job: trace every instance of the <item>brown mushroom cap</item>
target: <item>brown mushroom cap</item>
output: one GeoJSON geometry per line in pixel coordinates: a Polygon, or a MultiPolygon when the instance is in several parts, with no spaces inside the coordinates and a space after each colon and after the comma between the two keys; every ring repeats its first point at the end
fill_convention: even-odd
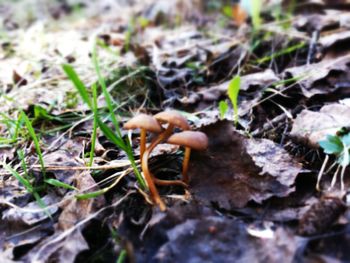
{"type": "Polygon", "coordinates": [[[124,124],[123,128],[126,129],[138,129],[136,128],[144,129],[151,132],[158,133],[162,132],[162,128],[155,118],[154,118],[151,116],[144,114],[139,114],[129,120],[129,121],[124,124]]]}
{"type": "Polygon", "coordinates": [[[195,131],[182,131],[184,132],[176,133],[169,137],[167,143],[172,144],[179,145],[191,148],[195,150],[205,150],[208,146],[208,140],[207,136],[203,132],[195,131]]]}
{"type": "Polygon", "coordinates": [[[180,128],[183,130],[189,130],[190,128],[186,118],[182,115],[176,111],[164,111],[155,115],[154,118],[158,120],[161,123],[168,123],[180,128]]]}

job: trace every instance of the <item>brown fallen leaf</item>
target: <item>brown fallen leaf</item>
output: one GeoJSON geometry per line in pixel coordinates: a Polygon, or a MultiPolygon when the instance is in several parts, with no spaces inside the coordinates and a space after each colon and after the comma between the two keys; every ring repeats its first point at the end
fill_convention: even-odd
{"type": "Polygon", "coordinates": [[[265,139],[261,140],[249,139],[240,134],[233,128],[232,123],[223,121],[205,127],[201,130],[206,133],[209,139],[209,149],[205,152],[194,152],[192,159],[190,163],[189,175],[191,179],[190,188],[194,195],[194,198],[209,205],[214,202],[223,208],[228,209],[235,207],[244,207],[250,200],[259,203],[273,196],[284,197],[294,191],[293,185],[296,177],[301,170],[301,165],[291,158],[285,150],[271,141],[265,139]]]}
{"type": "Polygon", "coordinates": [[[344,213],[346,209],[346,205],[341,199],[337,198],[327,198],[327,197],[312,205],[310,208],[303,216],[299,221],[298,232],[301,235],[306,236],[310,236],[323,233],[334,224],[337,219],[344,213]]]}
{"type": "MultiPolygon", "coordinates": [[[[100,196],[92,199],[78,200],[75,198],[70,198],[65,202],[61,204],[61,209],[63,210],[59,217],[56,225],[54,234],[49,237],[44,239],[24,257],[30,261],[39,259],[44,262],[50,259],[57,258],[64,260],[58,262],[74,262],[76,256],[82,251],[88,248],[87,244],[81,233],[82,227],[75,229],[75,226],[104,206],[104,196],[100,196]],[[74,240],[74,242],[69,242],[69,240],[74,240]]],[[[90,188],[90,191],[96,191],[98,188],[94,180],[88,172],[75,171],[76,187],[81,190],[90,188]]]]}
{"type": "Polygon", "coordinates": [[[331,61],[322,61],[318,63],[300,66],[286,69],[283,74],[287,78],[301,78],[297,82],[299,87],[301,88],[302,93],[306,98],[310,98],[316,95],[325,94],[330,94],[334,92],[338,92],[341,93],[341,98],[348,97],[350,94],[348,81],[349,77],[350,54],[331,61]]]}
{"type": "Polygon", "coordinates": [[[281,262],[283,257],[287,262],[291,262],[299,246],[304,240],[294,236],[292,232],[281,228],[274,230],[270,229],[270,237],[264,237],[258,233],[260,227],[255,227],[256,230],[254,236],[250,230],[252,227],[239,220],[222,216],[219,217],[214,209],[210,207],[202,206],[199,202],[194,201],[185,205],[179,203],[174,206],[165,213],[154,213],[148,225],[147,230],[142,237],[143,241],[142,245],[132,237],[134,245],[136,262],[281,262]]]}
{"type": "Polygon", "coordinates": [[[313,147],[318,147],[318,142],[324,139],[328,135],[334,135],[340,128],[344,127],[348,127],[350,120],[350,106],[344,104],[336,103],[332,103],[334,104],[325,105],[318,111],[303,110],[294,120],[293,126],[289,136],[300,142],[303,142],[313,147]]]}

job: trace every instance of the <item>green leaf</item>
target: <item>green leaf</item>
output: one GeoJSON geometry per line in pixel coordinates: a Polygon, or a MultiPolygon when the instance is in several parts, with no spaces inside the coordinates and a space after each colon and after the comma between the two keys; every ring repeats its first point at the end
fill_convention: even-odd
{"type": "Polygon", "coordinates": [[[48,114],[47,110],[42,107],[38,105],[34,105],[34,118],[37,119],[43,119],[50,120],[52,119],[50,115],[48,114]]]}
{"type": "Polygon", "coordinates": [[[84,102],[88,105],[91,110],[92,108],[92,104],[87,90],[85,86],[71,65],[67,64],[63,64],[63,69],[70,80],[71,80],[78,91],[84,102]]]}
{"type": "Polygon", "coordinates": [[[63,188],[71,190],[76,190],[78,189],[70,185],[60,181],[56,179],[48,179],[44,181],[46,182],[46,183],[54,186],[63,188]]]}
{"type": "Polygon", "coordinates": [[[79,200],[84,200],[97,197],[103,195],[106,191],[103,190],[105,189],[102,189],[97,191],[86,193],[87,194],[82,194],[76,195],[76,198],[79,200]]]}
{"type": "Polygon", "coordinates": [[[226,113],[227,112],[229,107],[226,101],[220,101],[219,104],[219,108],[220,118],[223,119],[226,113]]]}
{"type": "Polygon", "coordinates": [[[225,5],[222,9],[222,13],[226,16],[230,18],[232,18],[232,6],[230,5],[225,5]]]}
{"type": "Polygon", "coordinates": [[[319,141],[319,145],[323,148],[325,153],[328,154],[340,154],[343,150],[343,144],[339,137],[337,136],[332,135],[328,135],[326,139],[326,140],[319,141]]]}
{"type": "Polygon", "coordinates": [[[252,20],[253,24],[254,30],[258,30],[260,28],[261,24],[261,15],[260,17],[261,9],[262,5],[261,0],[250,0],[251,4],[252,4],[251,9],[252,20]]]}
{"type": "Polygon", "coordinates": [[[346,148],[348,148],[350,145],[350,133],[347,134],[341,137],[341,141],[346,148]]]}
{"type": "Polygon", "coordinates": [[[119,122],[116,117],[114,113],[114,109],[113,102],[112,98],[107,89],[106,85],[105,80],[101,73],[97,55],[97,50],[95,44],[92,55],[93,62],[97,76],[98,76],[98,81],[101,87],[110,115],[111,120],[116,130],[118,137],[122,137],[122,134],[121,134],[119,122]]]}
{"type": "Polygon", "coordinates": [[[236,75],[229,83],[228,90],[228,95],[233,106],[234,112],[234,120],[236,126],[238,123],[238,96],[240,88],[240,76],[236,75]]]}
{"type": "Polygon", "coordinates": [[[127,253],[125,249],[123,249],[120,253],[116,262],[117,263],[124,263],[126,259],[127,253]]]}
{"type": "Polygon", "coordinates": [[[97,88],[95,83],[92,87],[93,95],[93,112],[94,116],[93,123],[93,130],[91,140],[91,144],[90,157],[89,166],[91,167],[93,163],[94,154],[95,150],[96,139],[97,135],[97,128],[99,116],[98,117],[98,113],[97,94],[97,88]]]}
{"type": "Polygon", "coordinates": [[[118,147],[123,150],[126,151],[126,146],[123,140],[119,137],[104,123],[99,119],[98,122],[98,124],[101,130],[106,137],[113,143],[118,147]]]}
{"type": "Polygon", "coordinates": [[[4,163],[2,165],[5,169],[6,170],[10,173],[26,188],[29,193],[33,193],[33,188],[30,182],[19,174],[18,172],[11,167],[4,163]]]}
{"type": "Polygon", "coordinates": [[[36,200],[37,203],[40,208],[43,209],[44,213],[52,220],[53,219],[50,213],[47,208],[46,204],[45,203],[37,192],[33,192],[33,195],[36,200]]]}
{"type": "Polygon", "coordinates": [[[32,138],[39,160],[39,161],[43,175],[45,181],[46,177],[45,167],[41,150],[38,138],[37,137],[31,123],[26,114],[22,111],[21,112],[21,117],[24,121],[29,133],[32,138]]]}

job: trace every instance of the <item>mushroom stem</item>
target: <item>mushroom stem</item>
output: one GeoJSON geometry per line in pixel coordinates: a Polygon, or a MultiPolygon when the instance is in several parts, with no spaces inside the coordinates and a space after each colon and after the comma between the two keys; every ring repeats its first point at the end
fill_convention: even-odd
{"type": "MultiPolygon", "coordinates": [[[[155,185],[153,181],[152,176],[149,170],[148,163],[149,156],[151,152],[155,147],[169,136],[169,127],[168,128],[156,138],[144,152],[142,157],[141,164],[142,170],[143,172],[149,188],[152,199],[154,200],[157,205],[159,205],[161,211],[165,211],[166,207],[164,203],[161,199],[155,185]]],[[[171,132],[172,128],[170,131],[171,132]]]]}
{"type": "Polygon", "coordinates": [[[160,143],[165,140],[169,137],[173,129],[173,125],[169,125],[166,130],[157,137],[143,153],[141,161],[141,165],[143,173],[150,191],[151,196],[153,201],[158,205],[159,205],[161,211],[165,211],[166,207],[164,203],[161,199],[154,183],[152,174],[150,173],[148,165],[148,161],[150,154],[155,147],[160,143]]]}
{"type": "MultiPolygon", "coordinates": [[[[151,144],[148,149],[149,151],[149,156],[153,150],[157,145],[163,141],[167,140],[168,138],[171,134],[174,128],[174,125],[170,124],[169,124],[167,128],[163,133],[159,135],[160,140],[151,144]]],[[[183,187],[187,188],[188,186],[186,182],[179,180],[167,181],[169,180],[163,180],[155,178],[152,175],[154,183],[158,185],[168,186],[173,185],[183,186],[183,187]]],[[[147,165],[148,167],[148,162],[147,165]]]]}
{"type": "Polygon", "coordinates": [[[183,163],[182,176],[184,183],[188,184],[189,182],[189,178],[187,173],[188,169],[189,161],[190,160],[191,148],[189,147],[185,147],[185,150],[183,163]]]}
{"type": "Polygon", "coordinates": [[[185,188],[188,188],[188,185],[184,182],[180,180],[164,180],[156,178],[153,178],[154,182],[156,185],[169,186],[176,185],[181,186],[185,188]]]}
{"type": "Polygon", "coordinates": [[[140,160],[142,160],[143,155],[145,151],[146,145],[146,131],[145,129],[141,129],[140,140],[140,160]]]}

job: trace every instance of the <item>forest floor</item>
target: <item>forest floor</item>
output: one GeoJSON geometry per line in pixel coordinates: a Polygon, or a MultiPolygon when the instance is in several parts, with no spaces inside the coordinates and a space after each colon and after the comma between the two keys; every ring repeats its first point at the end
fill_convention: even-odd
{"type": "MultiPolygon", "coordinates": [[[[0,263],[15,262],[305,262],[350,262],[349,186],[350,138],[350,1],[262,1],[249,1],[245,1],[240,5],[226,4],[222,1],[181,0],[167,1],[146,0],[142,1],[42,1],[0,1],[0,263]],[[141,130],[128,131],[122,127],[129,119],[142,113],[150,115],[171,110],[186,119],[191,130],[208,137],[206,150],[192,150],[188,167],[189,185],[155,185],[167,210],[162,209],[150,193],[144,179],[147,157],[140,160],[141,130]]],[[[149,155],[149,169],[155,178],[179,182],[183,177],[184,148],[162,140],[149,155]]],[[[147,133],[147,145],[162,135],[147,133]]],[[[172,133],[180,134],[180,127],[172,133]]]]}

